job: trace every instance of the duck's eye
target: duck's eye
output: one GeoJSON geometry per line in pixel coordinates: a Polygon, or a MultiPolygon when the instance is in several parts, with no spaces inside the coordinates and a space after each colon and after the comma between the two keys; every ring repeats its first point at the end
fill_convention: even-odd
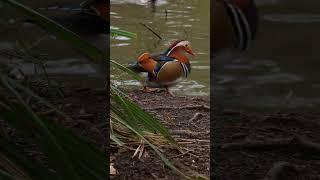
{"type": "Polygon", "coordinates": [[[186,44],[185,47],[188,47],[188,44],[186,44]]]}

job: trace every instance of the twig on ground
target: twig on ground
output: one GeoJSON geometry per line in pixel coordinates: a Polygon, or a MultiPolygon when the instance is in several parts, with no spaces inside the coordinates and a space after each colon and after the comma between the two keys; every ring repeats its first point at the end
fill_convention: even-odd
{"type": "Polygon", "coordinates": [[[191,152],[193,151],[190,150],[185,151],[184,153],[172,156],[169,158],[171,159],[183,156],[190,153],[191,152]]]}
{"type": "Polygon", "coordinates": [[[188,120],[188,122],[192,122],[199,118],[200,117],[204,115],[198,112],[196,113],[195,113],[193,117],[188,120]]]}
{"type": "Polygon", "coordinates": [[[160,39],[162,40],[162,38],[159,34],[154,31],[147,25],[143,23],[139,23],[150,31],[160,39]]]}
{"type": "Polygon", "coordinates": [[[265,150],[277,148],[288,148],[292,149],[297,150],[299,149],[307,152],[311,152],[320,153],[320,144],[309,141],[303,138],[298,136],[293,136],[295,137],[289,138],[272,140],[264,141],[253,141],[247,140],[242,142],[230,143],[223,144],[221,147],[223,149],[248,149],[265,150]]]}
{"type": "Polygon", "coordinates": [[[186,106],[172,107],[162,106],[150,108],[142,108],[145,110],[157,110],[172,109],[201,109],[210,110],[210,107],[206,105],[194,105],[192,106],[186,106]]]}
{"type": "Polygon", "coordinates": [[[43,112],[40,113],[40,115],[45,115],[43,116],[50,115],[56,113],[56,110],[54,109],[50,109],[50,110],[43,112]]]}
{"type": "Polygon", "coordinates": [[[295,117],[283,117],[271,116],[267,116],[265,117],[264,117],[263,121],[266,122],[277,122],[275,123],[284,122],[282,123],[294,122],[304,125],[304,126],[307,125],[320,127],[320,123],[318,121],[312,120],[307,120],[303,118],[295,117]]]}
{"type": "Polygon", "coordinates": [[[250,158],[255,158],[258,157],[251,154],[244,152],[239,152],[242,154],[250,158]]]}
{"type": "Polygon", "coordinates": [[[171,132],[170,130],[171,134],[176,135],[184,135],[193,137],[197,137],[202,134],[206,134],[206,132],[202,133],[204,132],[195,132],[188,130],[171,130],[171,132]]]}
{"type": "Polygon", "coordinates": [[[210,140],[202,139],[190,139],[180,138],[176,138],[179,143],[179,141],[194,142],[201,142],[210,143],[210,140]]]}

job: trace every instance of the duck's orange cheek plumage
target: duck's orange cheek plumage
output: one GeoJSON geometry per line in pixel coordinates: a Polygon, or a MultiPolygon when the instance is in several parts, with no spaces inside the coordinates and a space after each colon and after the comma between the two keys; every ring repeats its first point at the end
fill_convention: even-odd
{"type": "Polygon", "coordinates": [[[140,66],[148,72],[154,75],[155,75],[154,70],[154,65],[151,63],[143,63],[145,64],[140,64],[140,66]]]}

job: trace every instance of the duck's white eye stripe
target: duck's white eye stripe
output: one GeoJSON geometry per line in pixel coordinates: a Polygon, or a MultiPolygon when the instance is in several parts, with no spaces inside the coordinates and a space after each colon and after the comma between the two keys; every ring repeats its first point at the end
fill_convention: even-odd
{"type": "Polygon", "coordinates": [[[180,42],[170,49],[166,55],[167,56],[171,55],[170,54],[176,47],[189,45],[190,43],[187,41],[182,41],[180,42]]]}
{"type": "Polygon", "coordinates": [[[166,55],[167,56],[171,55],[169,54],[179,45],[177,45],[172,48],[171,49],[166,55]]]}

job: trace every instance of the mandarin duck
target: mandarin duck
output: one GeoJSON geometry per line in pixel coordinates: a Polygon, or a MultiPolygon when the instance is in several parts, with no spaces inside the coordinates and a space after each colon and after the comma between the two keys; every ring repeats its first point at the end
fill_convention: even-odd
{"type": "Polygon", "coordinates": [[[80,2],[80,7],[81,7],[83,11],[89,14],[94,15],[101,17],[104,21],[109,22],[109,16],[108,18],[109,13],[108,11],[109,7],[109,4],[107,0],[86,0],[81,3],[80,2]]]}
{"type": "Polygon", "coordinates": [[[190,42],[183,40],[178,40],[173,42],[167,50],[162,53],[154,54],[144,53],[138,57],[137,61],[133,65],[129,66],[130,69],[138,73],[146,72],[147,74],[146,80],[142,82],[144,92],[151,92],[157,90],[151,88],[165,88],[170,95],[174,96],[169,90],[168,88],[175,85],[185,78],[187,78],[191,71],[191,66],[188,58],[186,54],[194,55],[190,42]]]}
{"type": "Polygon", "coordinates": [[[77,31],[80,29],[88,29],[100,32],[106,32],[108,28],[109,24],[109,4],[107,0],[84,0],[80,5],[68,7],[67,5],[60,6],[59,4],[51,6],[44,8],[39,8],[39,10],[43,10],[51,13],[47,15],[52,19],[58,22],[63,25],[73,28],[71,29],[77,31]],[[86,26],[88,28],[82,28],[86,26]]]}
{"type": "Polygon", "coordinates": [[[240,52],[246,50],[250,47],[250,43],[254,40],[257,30],[258,19],[257,10],[255,5],[254,0],[214,0],[211,20],[213,27],[211,33],[213,47],[213,54],[222,50],[230,48],[234,48],[240,51],[240,52]]]}

